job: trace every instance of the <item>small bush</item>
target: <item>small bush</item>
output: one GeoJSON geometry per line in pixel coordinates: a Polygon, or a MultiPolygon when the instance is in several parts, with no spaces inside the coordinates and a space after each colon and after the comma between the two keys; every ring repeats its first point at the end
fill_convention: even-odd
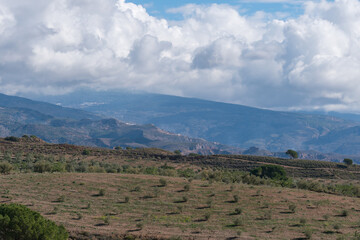
{"type": "Polygon", "coordinates": [[[98,195],[99,196],[105,196],[105,189],[100,189],[98,195]]]}
{"type": "Polygon", "coordinates": [[[131,200],[130,199],[127,195],[124,199],[124,202],[127,203],[131,200]]]}
{"type": "Polygon", "coordinates": [[[239,201],[239,196],[238,195],[234,195],[233,197],[233,201],[234,203],[238,203],[239,201]]]}
{"type": "Polygon", "coordinates": [[[58,213],[59,208],[56,206],[55,206],[52,212],[50,213],[54,215],[58,213]]]}
{"type": "Polygon", "coordinates": [[[212,203],[213,203],[212,199],[208,199],[206,203],[208,208],[211,208],[212,207],[212,203]]]}
{"type": "Polygon", "coordinates": [[[165,179],[161,178],[159,181],[161,187],[163,187],[167,186],[167,181],[165,179]]]}
{"type": "Polygon", "coordinates": [[[188,184],[187,183],[184,187],[184,191],[187,192],[190,190],[190,185],[188,184]]]}
{"type": "Polygon", "coordinates": [[[82,153],[82,155],[85,155],[86,156],[90,155],[90,150],[88,149],[84,149],[82,153]]]}
{"type": "Polygon", "coordinates": [[[348,158],[345,158],[343,161],[345,164],[349,166],[353,164],[353,160],[348,158]]]}
{"type": "Polygon", "coordinates": [[[138,229],[142,230],[143,228],[143,223],[137,223],[136,226],[138,229]]]}
{"type": "Polygon", "coordinates": [[[103,219],[105,225],[110,225],[110,217],[109,216],[105,216],[103,219]]]}
{"type": "Polygon", "coordinates": [[[265,220],[271,220],[272,218],[272,211],[270,210],[266,211],[265,212],[263,218],[265,220]]]}
{"type": "Polygon", "coordinates": [[[13,167],[10,163],[6,162],[0,162],[0,173],[3,174],[9,174],[13,168],[13,167]]]}
{"type": "Polygon", "coordinates": [[[177,213],[182,213],[183,211],[183,207],[181,206],[177,206],[177,213]]]}
{"type": "Polygon", "coordinates": [[[306,220],[305,218],[301,218],[300,220],[300,224],[303,225],[305,225],[307,221],[306,220]]]}
{"type": "Polygon", "coordinates": [[[47,172],[51,172],[52,168],[49,162],[45,161],[39,161],[41,162],[37,162],[34,166],[34,172],[41,173],[47,172]]]}
{"type": "Polygon", "coordinates": [[[66,196],[62,195],[58,197],[57,202],[65,202],[65,197],[66,196]]]}
{"type": "Polygon", "coordinates": [[[348,210],[342,210],[341,215],[341,216],[346,217],[350,214],[349,213],[348,210]]]}
{"type": "Polygon", "coordinates": [[[84,216],[80,213],[76,213],[77,217],[77,220],[81,220],[83,217],[84,216]]]}
{"type": "Polygon", "coordinates": [[[290,204],[289,206],[289,210],[293,213],[295,213],[296,209],[296,205],[294,204],[290,204]]]}
{"type": "Polygon", "coordinates": [[[236,226],[243,226],[244,224],[243,219],[242,218],[238,218],[234,220],[233,225],[236,226]]]}
{"type": "Polygon", "coordinates": [[[16,204],[0,204],[0,239],[14,240],[19,239],[34,240],[43,239],[60,240],[64,240],[68,239],[68,234],[63,226],[58,226],[53,222],[44,218],[38,213],[33,211],[26,207],[22,205],[16,204]]]}
{"type": "Polygon", "coordinates": [[[306,228],[306,230],[305,228],[303,232],[304,234],[306,239],[311,239],[312,237],[313,231],[310,229],[306,228]]]}
{"type": "Polygon", "coordinates": [[[242,208],[236,208],[234,212],[236,215],[240,215],[242,212],[243,211],[242,208]]]}
{"type": "Polygon", "coordinates": [[[13,136],[8,136],[10,137],[5,137],[6,142],[7,141],[18,142],[20,141],[20,138],[13,136]]]}

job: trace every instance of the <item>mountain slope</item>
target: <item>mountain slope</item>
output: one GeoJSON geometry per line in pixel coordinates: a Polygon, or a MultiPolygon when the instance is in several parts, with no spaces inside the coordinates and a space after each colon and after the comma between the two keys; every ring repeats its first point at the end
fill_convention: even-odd
{"type": "Polygon", "coordinates": [[[127,124],[114,119],[101,119],[97,115],[80,110],[65,108],[51,104],[33,101],[23,98],[1,95],[0,110],[0,137],[10,136],[35,135],[48,142],[53,143],[67,143],[79,145],[104,147],[111,148],[119,146],[126,147],[151,147],[160,148],[173,151],[180,150],[184,153],[188,153],[192,152],[205,154],[224,153],[241,153],[240,149],[206,141],[202,139],[195,139],[163,131],[153,125],[141,125],[127,124]]]}
{"type": "MultiPolygon", "coordinates": [[[[107,92],[79,91],[65,96],[47,97],[43,99],[54,102],[58,102],[64,105],[79,108],[96,113],[114,117],[123,121],[132,122],[140,124],[153,124],[168,131],[180,134],[244,148],[248,148],[253,146],[272,151],[284,151],[290,148],[306,150],[320,150],[324,152],[335,152],[342,153],[346,152],[342,139],[349,133],[340,131],[360,125],[360,123],[341,119],[330,116],[274,111],[255,108],[239,105],[222,103],[190,98],[186,98],[154,94],[119,92],[107,92]],[[331,133],[338,131],[342,132],[337,137],[336,148],[332,145],[323,145],[321,140],[331,133]]],[[[355,152],[360,153],[360,140],[355,143],[355,152]]]]}
{"type": "Polygon", "coordinates": [[[0,93],[0,107],[30,111],[31,110],[57,118],[76,119],[76,120],[87,119],[99,119],[101,118],[93,114],[85,111],[63,107],[48,103],[36,101],[20,97],[12,96],[5,95],[0,93]]]}

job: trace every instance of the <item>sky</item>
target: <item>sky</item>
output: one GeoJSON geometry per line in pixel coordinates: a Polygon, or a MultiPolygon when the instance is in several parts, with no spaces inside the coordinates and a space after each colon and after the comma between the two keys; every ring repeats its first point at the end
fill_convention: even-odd
{"type": "Polygon", "coordinates": [[[188,4],[206,5],[213,4],[227,4],[233,7],[238,9],[243,15],[249,15],[253,14],[258,11],[261,11],[274,14],[279,13],[281,14],[281,17],[293,16],[297,16],[301,13],[303,13],[303,8],[301,7],[305,1],[301,0],[294,0],[296,1],[288,0],[222,0],[224,1],[214,0],[209,1],[203,0],[183,0],[179,1],[159,0],[150,0],[146,1],[138,0],[134,0],[133,3],[140,4],[153,16],[161,18],[165,18],[168,20],[182,20],[182,14],[175,14],[171,12],[171,8],[172,9],[178,8],[188,4]]]}
{"type": "Polygon", "coordinates": [[[281,0],[242,0],[214,1],[189,0],[179,1],[151,0],[140,1],[110,0],[95,1],[91,0],[39,0],[35,1],[19,0],[0,0],[0,92],[13,95],[30,94],[63,94],[82,88],[90,88],[98,90],[127,89],[220,101],[264,108],[288,110],[322,110],[360,113],[360,0],[313,1],[281,0]]]}

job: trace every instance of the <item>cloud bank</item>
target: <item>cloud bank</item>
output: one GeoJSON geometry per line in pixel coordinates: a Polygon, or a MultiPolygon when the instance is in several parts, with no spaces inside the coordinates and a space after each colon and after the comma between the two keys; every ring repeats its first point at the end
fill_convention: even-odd
{"type": "Polygon", "coordinates": [[[322,109],[360,112],[360,2],[356,0],[342,0],[314,2],[304,2],[304,14],[296,18],[278,19],[269,13],[259,12],[250,16],[241,15],[239,10],[227,5],[216,4],[208,5],[187,5],[170,11],[183,14],[183,20],[174,22],[152,17],[143,6],[120,0],[93,1],[89,0],[48,0],[26,1],[0,0],[0,92],[12,94],[28,92],[39,92],[47,94],[64,93],[82,87],[107,90],[117,88],[143,90],[151,92],[188,96],[269,108],[298,109],[322,109]]]}

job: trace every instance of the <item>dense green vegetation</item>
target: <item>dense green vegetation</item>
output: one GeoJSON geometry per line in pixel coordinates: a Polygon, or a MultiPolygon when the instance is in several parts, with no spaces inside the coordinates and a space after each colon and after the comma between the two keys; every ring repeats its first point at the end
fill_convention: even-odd
{"type": "Polygon", "coordinates": [[[288,179],[286,175],[285,169],[281,166],[275,165],[266,165],[258,167],[251,171],[251,173],[262,178],[268,178],[276,180],[280,180],[283,181],[288,179]]]}
{"type": "Polygon", "coordinates": [[[16,204],[0,204],[0,235],[1,239],[8,240],[64,240],[68,239],[68,234],[63,226],[58,226],[53,222],[44,218],[38,213],[33,211],[26,207],[22,205],[16,204]]]}

